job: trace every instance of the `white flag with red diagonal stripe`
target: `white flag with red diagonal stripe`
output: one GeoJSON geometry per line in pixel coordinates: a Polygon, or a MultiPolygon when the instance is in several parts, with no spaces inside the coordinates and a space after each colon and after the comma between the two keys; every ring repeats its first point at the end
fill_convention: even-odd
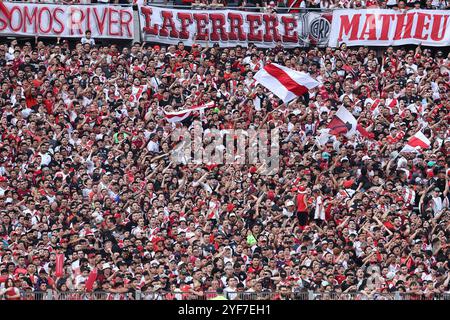
{"type": "Polygon", "coordinates": [[[279,65],[275,63],[271,63],[266,65],[254,75],[254,79],[276,95],[286,103],[297,97],[302,96],[310,90],[318,86],[319,82],[311,77],[309,74],[293,70],[284,66],[279,65]]]}
{"type": "Polygon", "coordinates": [[[203,105],[197,106],[191,108],[178,111],[174,112],[164,112],[165,119],[169,122],[174,123],[179,122],[184,120],[191,115],[193,111],[198,111],[214,107],[215,105],[213,101],[210,102],[203,105]]]}
{"type": "Polygon", "coordinates": [[[431,143],[429,139],[420,131],[413,136],[409,139],[407,143],[401,151],[402,152],[420,152],[421,149],[428,149],[431,145],[431,143]]]}
{"type": "Polygon", "coordinates": [[[330,130],[329,133],[335,135],[343,134],[347,137],[351,137],[358,132],[364,137],[372,139],[374,138],[374,134],[366,130],[362,125],[358,124],[357,119],[342,105],[338,110],[335,115],[327,126],[330,130]]]}
{"type": "Polygon", "coordinates": [[[341,106],[336,113],[327,127],[330,129],[330,133],[334,135],[344,134],[348,136],[353,135],[356,130],[357,126],[357,121],[355,117],[343,106],[341,106]]]}

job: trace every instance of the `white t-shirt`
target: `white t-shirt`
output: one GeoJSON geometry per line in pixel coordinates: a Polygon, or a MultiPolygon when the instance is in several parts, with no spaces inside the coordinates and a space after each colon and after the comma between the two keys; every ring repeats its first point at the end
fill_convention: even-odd
{"type": "MultiPolygon", "coordinates": [[[[88,39],[85,37],[84,36],[81,40],[81,43],[84,44],[88,43],[89,44],[92,46],[96,45],[95,44],[95,40],[92,38],[88,39]]],[[[100,1],[102,0],[98,0],[100,1]]]]}
{"type": "Polygon", "coordinates": [[[151,140],[148,144],[147,147],[148,151],[157,153],[158,151],[159,153],[159,143],[157,142],[155,142],[151,140]]]}

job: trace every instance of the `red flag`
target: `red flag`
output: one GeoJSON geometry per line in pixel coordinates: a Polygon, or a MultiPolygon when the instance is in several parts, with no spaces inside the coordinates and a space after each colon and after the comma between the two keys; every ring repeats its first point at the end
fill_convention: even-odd
{"type": "Polygon", "coordinates": [[[3,2],[3,0],[0,0],[0,12],[3,13],[4,16],[8,18],[9,21],[11,18],[11,14],[9,10],[3,2]]]}
{"type": "Polygon", "coordinates": [[[64,254],[56,254],[56,259],[55,276],[57,277],[61,277],[63,274],[64,258],[64,254]]]}
{"type": "Polygon", "coordinates": [[[91,292],[93,288],[93,285],[97,277],[97,268],[94,268],[90,273],[86,282],[85,288],[86,286],[86,291],[91,292]]]}
{"type": "Polygon", "coordinates": [[[375,137],[374,134],[375,133],[369,132],[362,126],[363,125],[357,124],[357,130],[361,135],[370,139],[373,139],[375,137]]]}

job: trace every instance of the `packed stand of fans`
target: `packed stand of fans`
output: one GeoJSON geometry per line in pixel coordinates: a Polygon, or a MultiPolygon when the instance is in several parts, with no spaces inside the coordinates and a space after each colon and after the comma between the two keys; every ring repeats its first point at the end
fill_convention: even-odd
{"type": "Polygon", "coordinates": [[[441,50],[388,48],[382,55],[363,47],[319,48],[284,50],[279,43],[275,48],[262,50],[254,46],[226,48],[200,46],[135,44],[130,47],[100,46],[88,35],[79,43],[9,43],[0,45],[0,237],[0,299],[18,299],[26,293],[47,292],[50,288],[55,296],[64,292],[101,292],[134,298],[137,291],[147,298],[156,292],[165,298],[177,298],[172,292],[181,292],[191,298],[222,290],[230,298],[243,297],[237,293],[273,292],[273,299],[284,299],[303,292],[359,293],[366,297],[393,292],[408,293],[410,298],[432,298],[449,292],[449,120],[449,79],[450,57],[441,50]],[[169,154],[177,143],[171,135],[176,126],[191,127],[199,123],[203,129],[280,129],[280,168],[273,176],[262,175],[263,164],[253,165],[175,164],[169,154]],[[269,60],[308,73],[323,84],[287,105],[253,80],[253,75],[269,60]],[[370,137],[340,135],[320,145],[317,138],[340,106],[344,105],[370,133],[370,137]],[[163,111],[183,109],[213,101],[216,106],[175,125],[166,121],[163,111]],[[431,148],[419,152],[399,153],[409,138],[420,130],[431,140],[431,148]],[[61,276],[56,276],[56,259],[61,252],[65,256],[61,276]],[[92,272],[98,273],[87,289],[86,285],[92,272]]]}

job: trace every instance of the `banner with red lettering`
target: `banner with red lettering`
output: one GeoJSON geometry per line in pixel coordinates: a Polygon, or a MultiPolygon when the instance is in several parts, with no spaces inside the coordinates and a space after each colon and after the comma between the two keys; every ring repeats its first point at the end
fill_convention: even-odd
{"type": "Polygon", "coordinates": [[[78,6],[29,3],[10,3],[4,2],[5,6],[9,12],[9,16],[0,13],[0,34],[3,36],[17,36],[22,35],[50,37],[83,37],[86,30],[91,30],[93,38],[107,38],[132,39],[134,35],[133,14],[132,7],[126,7],[107,5],[82,5],[78,6]]]}
{"type": "Polygon", "coordinates": [[[175,44],[181,41],[187,46],[191,46],[194,42],[202,44],[209,43],[210,47],[214,43],[218,43],[222,47],[232,47],[238,45],[247,46],[248,43],[253,43],[259,47],[268,48],[276,46],[279,40],[285,48],[311,45],[326,46],[328,42],[328,36],[330,28],[331,13],[325,13],[311,12],[299,14],[275,14],[247,12],[232,10],[178,10],[147,6],[139,6],[139,14],[141,26],[141,34],[144,41],[175,44]]]}
{"type": "Polygon", "coordinates": [[[421,44],[425,46],[450,46],[450,12],[442,10],[410,10],[403,12],[394,10],[378,9],[371,9],[369,10],[337,10],[333,11],[332,25],[330,34],[329,45],[334,47],[344,43],[350,46],[358,45],[379,46],[414,44],[421,44]]]}

